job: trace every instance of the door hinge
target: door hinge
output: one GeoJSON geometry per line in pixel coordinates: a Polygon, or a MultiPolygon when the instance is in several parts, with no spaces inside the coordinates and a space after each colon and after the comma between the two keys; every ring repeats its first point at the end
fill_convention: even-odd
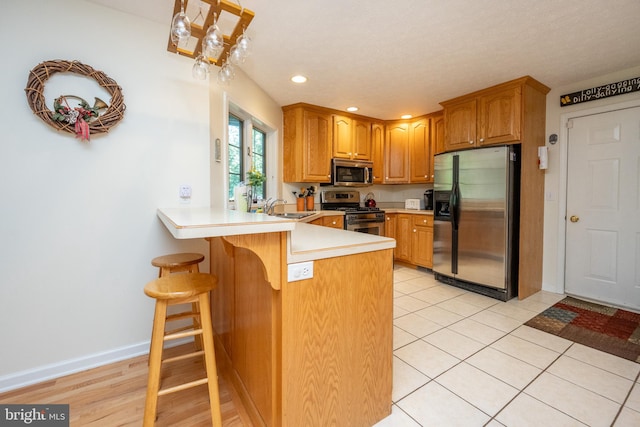
{"type": "Polygon", "coordinates": [[[566,126],[568,129],[572,129],[573,127],[573,119],[569,119],[566,124],[566,126]]]}

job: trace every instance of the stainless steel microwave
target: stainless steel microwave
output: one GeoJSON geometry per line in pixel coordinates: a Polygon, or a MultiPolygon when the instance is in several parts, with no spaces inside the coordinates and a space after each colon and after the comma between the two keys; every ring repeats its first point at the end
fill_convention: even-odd
{"type": "Polygon", "coordinates": [[[372,185],[373,173],[372,174],[373,162],[369,161],[364,161],[340,159],[334,158],[332,161],[332,184],[335,186],[368,186],[372,185]]]}

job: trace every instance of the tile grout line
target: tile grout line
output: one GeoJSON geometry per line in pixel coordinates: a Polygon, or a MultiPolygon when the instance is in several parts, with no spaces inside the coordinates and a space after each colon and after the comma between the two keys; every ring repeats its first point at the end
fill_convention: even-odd
{"type": "Polygon", "coordinates": [[[640,377],[640,371],[639,371],[628,392],[620,407],[615,416],[611,424],[611,426],[613,426],[617,420],[625,406],[634,388],[638,385],[638,381],[640,377]]]}
{"type": "MultiPolygon", "coordinates": [[[[547,369],[551,366],[565,354],[575,343],[572,342],[562,353],[559,353],[557,357],[542,370],[528,383],[511,399],[494,415],[491,418],[485,425],[485,426],[495,419],[505,409],[519,396],[524,393],[526,389],[538,379],[543,373],[547,372],[547,369]]],[[[527,394],[530,397],[538,401],[544,405],[548,406],[558,411],[583,424],[585,424],[581,421],[559,409],[547,404],[547,403],[541,401],[535,397],[527,394]]],[[[499,419],[495,421],[500,422],[499,419]]]]}

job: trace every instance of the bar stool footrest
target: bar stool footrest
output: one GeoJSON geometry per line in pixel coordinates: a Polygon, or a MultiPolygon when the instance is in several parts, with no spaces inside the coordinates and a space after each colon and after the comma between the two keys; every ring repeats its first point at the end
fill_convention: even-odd
{"type": "Polygon", "coordinates": [[[159,390],[157,394],[160,396],[180,391],[208,383],[208,378],[205,377],[201,379],[190,382],[165,389],[159,390]]]}
{"type": "Polygon", "coordinates": [[[193,352],[186,354],[172,357],[164,359],[163,359],[162,363],[166,363],[171,362],[183,360],[196,357],[196,356],[200,356],[204,355],[204,350],[193,352]]]}

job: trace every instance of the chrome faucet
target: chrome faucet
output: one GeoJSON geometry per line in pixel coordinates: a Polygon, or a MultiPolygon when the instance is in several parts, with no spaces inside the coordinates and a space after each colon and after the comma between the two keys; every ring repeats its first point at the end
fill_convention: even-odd
{"type": "Polygon", "coordinates": [[[265,203],[265,210],[268,215],[273,215],[274,213],[274,208],[279,204],[286,204],[286,200],[282,199],[277,199],[271,200],[271,198],[266,201],[265,203]]]}

